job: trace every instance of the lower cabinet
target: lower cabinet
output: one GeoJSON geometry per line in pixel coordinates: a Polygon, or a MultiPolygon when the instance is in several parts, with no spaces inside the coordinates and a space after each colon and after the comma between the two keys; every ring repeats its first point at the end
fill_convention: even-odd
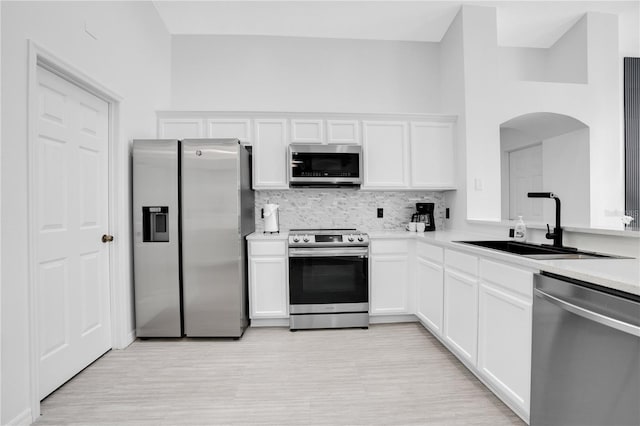
{"type": "Polygon", "coordinates": [[[533,273],[494,262],[482,260],[480,265],[481,277],[479,292],[479,322],[478,367],[482,376],[525,415],[529,416],[530,396],[532,309],[532,298],[531,294],[533,273]]]}
{"type": "Polygon", "coordinates": [[[475,277],[446,267],[444,274],[444,338],[462,358],[472,365],[476,366],[477,356],[478,293],[478,283],[475,277]]]}
{"type": "Polygon", "coordinates": [[[434,333],[441,337],[442,332],[443,314],[443,298],[444,286],[443,266],[422,257],[417,257],[416,262],[416,274],[417,296],[416,316],[434,333]]]}
{"type": "Polygon", "coordinates": [[[383,240],[371,242],[370,251],[370,315],[400,315],[413,313],[410,304],[410,290],[411,286],[409,252],[408,240],[383,240]]]}
{"type": "Polygon", "coordinates": [[[285,241],[249,241],[249,283],[250,319],[261,319],[288,318],[289,299],[288,294],[288,266],[285,241]]]}

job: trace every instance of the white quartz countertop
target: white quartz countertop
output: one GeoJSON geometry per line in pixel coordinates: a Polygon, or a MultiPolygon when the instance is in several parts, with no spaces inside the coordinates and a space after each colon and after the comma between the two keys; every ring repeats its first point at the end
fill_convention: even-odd
{"type": "MultiPolygon", "coordinates": [[[[483,234],[476,234],[464,231],[449,230],[420,233],[398,230],[396,231],[371,231],[367,233],[373,241],[380,239],[413,239],[427,242],[446,248],[453,249],[517,265],[534,270],[544,271],[592,283],[606,287],[637,295],[640,295],[640,259],[579,259],[545,260],[532,259],[525,257],[495,250],[459,243],[455,241],[490,240],[498,240],[483,234]]],[[[278,234],[265,234],[261,232],[255,232],[247,236],[247,240],[287,240],[289,231],[282,231],[278,234]]]]}
{"type": "Polygon", "coordinates": [[[246,239],[249,240],[288,240],[288,231],[283,231],[274,234],[270,233],[265,233],[257,231],[247,235],[246,239]]]}

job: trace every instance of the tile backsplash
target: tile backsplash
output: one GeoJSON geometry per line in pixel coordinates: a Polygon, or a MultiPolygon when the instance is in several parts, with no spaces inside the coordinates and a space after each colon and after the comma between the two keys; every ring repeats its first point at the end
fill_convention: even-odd
{"type": "Polygon", "coordinates": [[[363,231],[396,230],[402,229],[411,218],[417,202],[433,202],[435,206],[434,213],[436,229],[443,230],[445,208],[443,194],[438,192],[413,191],[409,192],[372,192],[349,189],[291,189],[287,190],[268,190],[255,192],[255,218],[256,232],[263,232],[264,224],[261,218],[261,210],[265,203],[279,204],[279,223],[282,230],[298,228],[356,228],[363,231]],[[384,218],[377,218],[377,208],[384,208],[384,218]]]}

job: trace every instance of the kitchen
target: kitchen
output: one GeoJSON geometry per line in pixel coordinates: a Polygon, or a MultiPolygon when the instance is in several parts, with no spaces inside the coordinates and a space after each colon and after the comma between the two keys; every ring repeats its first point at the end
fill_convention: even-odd
{"type": "MultiPolygon", "coordinates": [[[[434,202],[436,228],[461,232],[460,240],[478,239],[472,233],[506,240],[512,221],[502,222],[503,201],[500,168],[501,123],[533,113],[548,112],[573,117],[589,126],[590,148],[589,225],[563,218],[566,246],[639,258],[638,232],[620,230],[624,207],[622,76],[622,57],[639,57],[637,2],[614,3],[619,9],[607,9],[606,2],[547,12],[538,4],[520,10],[512,5],[444,3],[424,12],[420,3],[397,5],[346,4],[333,10],[310,2],[284,14],[246,1],[235,7],[220,1],[219,9],[205,2],[190,15],[172,2],[80,2],[72,4],[2,2],[2,386],[0,411],[2,423],[29,423],[40,407],[32,388],[34,308],[31,296],[34,258],[30,253],[30,172],[28,90],[35,64],[58,61],[107,95],[115,117],[111,163],[110,234],[115,235],[111,250],[112,348],[123,349],[134,340],[131,228],[129,152],[132,139],[207,137],[209,124],[232,119],[250,123],[250,138],[256,141],[255,121],[265,123],[263,129],[291,132],[292,120],[307,122],[305,129],[324,129],[320,139],[325,144],[330,135],[325,126],[332,120],[357,122],[358,140],[363,141],[365,122],[401,123],[384,129],[397,135],[411,132],[411,123],[449,123],[454,136],[453,168],[455,188],[418,186],[414,192],[411,173],[428,171],[416,157],[389,157],[391,163],[404,165],[379,179],[370,191],[332,191],[287,189],[285,154],[253,147],[255,157],[263,156],[263,186],[256,189],[256,231],[262,231],[258,209],[268,201],[280,205],[281,230],[325,225],[327,215],[353,199],[357,204],[346,223],[337,214],[331,227],[350,226],[396,241],[385,232],[406,225],[418,202],[434,202]],[[304,21],[307,32],[280,32],[260,26],[269,14],[290,16],[288,25],[296,28],[304,21]],[[401,24],[384,28],[419,29],[419,36],[371,33],[382,15],[401,24]],[[258,30],[239,32],[227,28],[225,16],[239,16],[238,21],[258,30]],[[558,21],[541,34],[540,15],[558,16],[558,21]],[[162,134],[164,121],[182,123],[179,134],[162,134]],[[323,22],[335,22],[336,34],[326,34],[323,22]],[[411,27],[409,19],[428,23],[411,27]],[[584,228],[617,228],[603,232],[584,228]],[[377,208],[383,208],[383,218],[377,218],[377,208]]],[[[545,243],[543,224],[553,222],[553,202],[545,200],[542,209],[551,209],[538,226],[528,223],[529,240],[545,243]]],[[[407,239],[402,250],[394,248],[380,256],[409,259],[417,241],[407,239]]],[[[411,316],[398,310],[386,316],[411,316]]],[[[563,209],[571,209],[562,193],[563,209]]]]}

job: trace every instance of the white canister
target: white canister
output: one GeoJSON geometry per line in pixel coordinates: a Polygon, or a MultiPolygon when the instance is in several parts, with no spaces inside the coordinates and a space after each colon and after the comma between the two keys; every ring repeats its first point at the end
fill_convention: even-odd
{"type": "Polygon", "coordinates": [[[264,233],[279,233],[279,222],[278,211],[279,205],[275,204],[265,204],[263,208],[264,224],[264,233]]]}

